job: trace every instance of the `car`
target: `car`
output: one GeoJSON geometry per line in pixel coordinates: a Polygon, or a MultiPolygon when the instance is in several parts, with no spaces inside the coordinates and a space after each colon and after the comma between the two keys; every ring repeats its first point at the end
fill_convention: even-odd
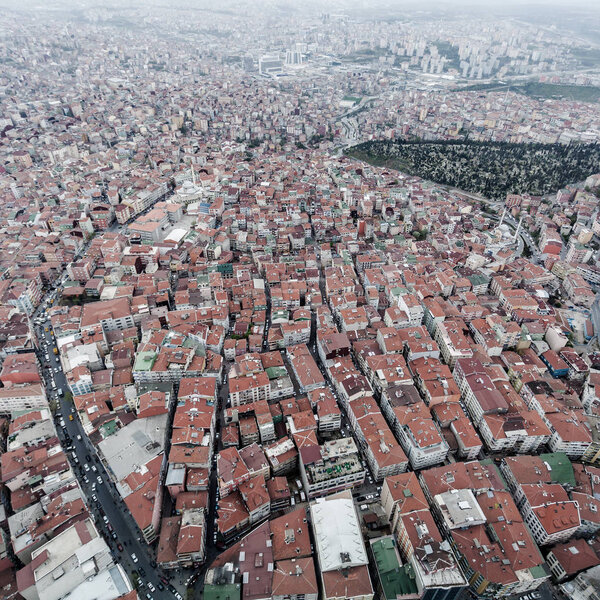
{"type": "Polygon", "coordinates": [[[151,560],[150,563],[153,568],[156,568],[157,566],[157,564],[155,560],[151,560]]]}
{"type": "Polygon", "coordinates": [[[138,560],[137,556],[133,553],[132,555],[131,553],[131,560],[135,563],[139,562],[138,561],[138,560]]]}
{"type": "Polygon", "coordinates": [[[96,494],[93,494],[91,497],[94,502],[97,502],[97,498],[96,494]]]}
{"type": "Polygon", "coordinates": [[[93,464],[91,468],[93,472],[97,472],[97,467],[94,465],[93,464]]]}
{"type": "Polygon", "coordinates": [[[152,592],[154,592],[156,589],[154,585],[150,582],[148,582],[147,585],[148,589],[152,592]]]}
{"type": "Polygon", "coordinates": [[[160,576],[159,578],[162,583],[166,585],[170,584],[169,583],[169,580],[164,576],[160,576]]]}
{"type": "Polygon", "coordinates": [[[86,476],[84,476],[84,482],[87,484],[89,484],[89,478],[86,476]]]}
{"type": "Polygon", "coordinates": [[[102,484],[103,482],[102,478],[99,476],[97,476],[97,480],[98,484],[102,484]]]}
{"type": "Polygon", "coordinates": [[[144,568],[140,566],[139,569],[140,574],[145,577],[146,573],[144,568]]]}
{"type": "Polygon", "coordinates": [[[114,529],[112,525],[113,524],[107,523],[107,527],[108,531],[112,532],[114,529]]]}
{"type": "Polygon", "coordinates": [[[88,464],[86,462],[84,465],[84,470],[87,472],[89,472],[90,468],[88,464]]]}
{"type": "MultiPolygon", "coordinates": [[[[76,436],[78,441],[81,441],[82,440],[82,436],[79,434],[76,436]]],[[[72,420],[72,415],[70,416],[71,418],[72,420]]]]}
{"type": "Polygon", "coordinates": [[[162,583],[158,583],[157,586],[160,591],[163,591],[165,588],[163,584],[162,583]]]}
{"type": "Polygon", "coordinates": [[[153,600],[153,596],[149,593],[146,594],[146,599],[149,600],[153,600]]]}
{"type": "Polygon", "coordinates": [[[119,552],[122,552],[123,551],[123,547],[121,543],[117,543],[117,548],[119,552]]]}
{"type": "Polygon", "coordinates": [[[108,524],[109,522],[109,520],[107,516],[105,515],[104,514],[103,519],[104,523],[108,524]]]}
{"type": "Polygon", "coordinates": [[[112,537],[115,541],[118,537],[117,533],[113,531],[111,534],[112,537]]]}
{"type": "Polygon", "coordinates": [[[179,600],[183,600],[182,596],[177,592],[176,592],[173,594],[176,599],[179,600]]]}
{"type": "Polygon", "coordinates": [[[88,462],[91,461],[91,456],[88,454],[86,454],[85,457],[88,462]]]}
{"type": "Polygon", "coordinates": [[[92,490],[95,491],[96,489],[96,485],[95,481],[92,485],[92,490]]]}
{"type": "MultiPolygon", "coordinates": [[[[74,420],[74,417],[71,413],[69,416],[69,420],[72,421],[74,420]]],[[[81,437],[82,436],[78,435],[78,439],[81,439],[81,437]]]]}

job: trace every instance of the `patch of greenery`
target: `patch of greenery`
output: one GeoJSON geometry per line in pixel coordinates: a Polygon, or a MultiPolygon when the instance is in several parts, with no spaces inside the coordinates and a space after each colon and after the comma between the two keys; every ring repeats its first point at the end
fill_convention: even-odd
{"type": "Polygon", "coordinates": [[[581,181],[591,174],[597,172],[600,159],[600,144],[523,144],[500,142],[451,141],[428,142],[418,141],[369,141],[347,149],[345,154],[374,165],[394,169],[429,180],[483,195],[488,198],[503,199],[507,193],[542,195],[555,191],[574,181],[581,181]]]}
{"type": "Polygon", "coordinates": [[[554,98],[558,97],[570,100],[585,102],[600,102],[600,87],[594,86],[564,85],[529,82],[515,90],[529,96],[543,98],[554,98]]]}
{"type": "Polygon", "coordinates": [[[594,67],[600,64],[600,49],[594,48],[574,48],[571,50],[571,54],[583,67],[594,67]]]}
{"type": "Polygon", "coordinates": [[[596,103],[600,102],[600,87],[596,86],[567,85],[563,84],[552,84],[533,82],[526,82],[517,84],[491,83],[485,83],[469,85],[464,87],[455,89],[454,91],[511,91],[535,98],[558,98],[575,101],[588,102],[592,102],[596,103]]]}
{"type": "Polygon", "coordinates": [[[459,69],[460,63],[459,51],[458,47],[446,41],[439,40],[433,43],[438,50],[439,54],[446,57],[450,61],[447,63],[447,67],[452,68],[459,69]]]}
{"type": "Polygon", "coordinates": [[[369,48],[360,49],[354,52],[339,57],[340,60],[347,62],[366,62],[377,61],[382,56],[386,56],[390,53],[387,48],[378,48],[373,49],[369,48]]]}

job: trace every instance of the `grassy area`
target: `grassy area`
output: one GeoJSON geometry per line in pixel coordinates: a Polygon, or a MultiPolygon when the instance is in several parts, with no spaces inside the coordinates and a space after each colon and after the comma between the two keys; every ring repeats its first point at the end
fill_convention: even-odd
{"type": "Polygon", "coordinates": [[[600,65],[600,49],[592,48],[575,48],[571,50],[571,55],[580,62],[582,66],[587,67],[594,67],[600,65]]]}
{"type": "Polygon", "coordinates": [[[374,49],[368,48],[360,49],[352,53],[338,57],[340,60],[346,62],[367,62],[378,61],[380,56],[387,56],[389,53],[386,48],[378,48],[374,49]]]}
{"type": "Polygon", "coordinates": [[[517,84],[487,83],[469,85],[461,88],[454,89],[454,91],[511,91],[535,98],[558,98],[567,100],[596,103],[600,102],[600,87],[596,86],[584,86],[574,85],[552,84],[533,82],[528,82],[517,84]]]}
{"type": "Polygon", "coordinates": [[[554,98],[558,97],[564,99],[585,102],[600,102],[600,87],[594,86],[562,85],[530,82],[515,90],[529,96],[543,98],[554,98]]]}

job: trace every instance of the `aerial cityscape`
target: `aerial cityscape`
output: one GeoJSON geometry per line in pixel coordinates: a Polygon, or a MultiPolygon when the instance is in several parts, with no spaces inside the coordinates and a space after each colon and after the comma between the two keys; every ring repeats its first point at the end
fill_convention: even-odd
{"type": "Polygon", "coordinates": [[[600,600],[600,4],[513,0],[467,4],[428,0],[224,0],[216,5],[205,0],[0,0],[0,600],[477,600],[600,600]]]}

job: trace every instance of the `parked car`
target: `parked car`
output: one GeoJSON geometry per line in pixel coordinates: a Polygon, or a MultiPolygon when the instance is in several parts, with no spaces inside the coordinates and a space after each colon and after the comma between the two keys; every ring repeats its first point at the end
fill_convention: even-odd
{"type": "Polygon", "coordinates": [[[131,558],[134,563],[137,563],[138,561],[138,560],[137,556],[133,553],[132,555],[131,553],[131,558]]]}

